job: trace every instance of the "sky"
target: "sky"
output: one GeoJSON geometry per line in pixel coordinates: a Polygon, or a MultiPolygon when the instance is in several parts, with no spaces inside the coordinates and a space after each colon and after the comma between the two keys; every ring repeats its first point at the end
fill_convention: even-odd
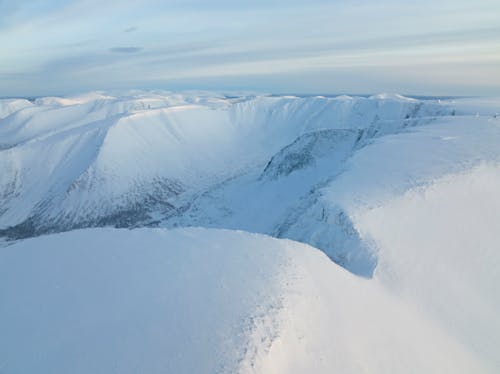
{"type": "Polygon", "coordinates": [[[420,1],[372,0],[331,1],[321,0],[248,0],[0,0],[0,96],[25,96],[62,95],[93,90],[150,89],[184,90],[253,91],[272,93],[362,93],[393,92],[418,95],[500,95],[500,0],[424,0],[420,1]]]}

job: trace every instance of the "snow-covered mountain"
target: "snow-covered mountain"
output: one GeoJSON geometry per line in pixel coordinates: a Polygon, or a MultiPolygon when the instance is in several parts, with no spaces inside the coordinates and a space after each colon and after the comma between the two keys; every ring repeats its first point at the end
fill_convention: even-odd
{"type": "Polygon", "coordinates": [[[410,193],[361,217],[358,221],[364,236],[371,236],[380,248],[378,268],[371,280],[353,275],[332,262],[321,252],[305,244],[238,231],[207,229],[88,229],[25,240],[0,250],[0,352],[2,371],[9,373],[49,372],[54,373],[194,373],[397,373],[409,371],[420,373],[496,373],[500,365],[498,350],[500,339],[498,283],[500,204],[496,198],[500,183],[499,168],[482,167],[471,173],[441,180],[424,191],[410,193]],[[468,204],[462,204],[462,193],[468,193],[468,204]]]}
{"type": "Polygon", "coordinates": [[[0,372],[265,372],[354,372],[436,372],[498,372],[500,339],[499,258],[500,206],[500,99],[475,98],[418,100],[397,95],[309,97],[129,91],[125,93],[91,93],[74,97],[0,100],[0,301],[0,349],[0,372]],[[42,234],[105,226],[133,228],[137,230],[93,229],[33,238],[42,234]]]}
{"type": "Polygon", "coordinates": [[[0,233],[11,238],[19,238],[83,227],[110,226],[122,227],[151,226],[201,226],[242,229],[306,242],[323,250],[335,261],[357,274],[371,276],[377,259],[360,239],[351,218],[360,205],[374,206],[384,193],[403,192],[445,174],[472,167],[481,160],[498,160],[500,133],[493,125],[497,101],[481,106],[474,100],[417,100],[394,95],[380,95],[369,97],[294,97],[252,96],[230,97],[209,93],[180,94],[133,92],[119,96],[99,93],[63,98],[39,98],[32,103],[20,100],[4,100],[2,112],[7,114],[0,122],[0,167],[3,175],[0,184],[0,233]],[[325,193],[354,172],[363,174],[362,179],[325,198],[325,193]],[[372,186],[368,196],[358,196],[358,192],[367,191],[367,184],[372,186]],[[382,176],[388,170],[394,182],[382,176]],[[478,138],[481,144],[477,151],[473,147],[478,138]],[[340,194],[347,194],[351,202],[344,201],[340,194]],[[362,162],[369,153],[370,165],[362,162]],[[419,163],[420,169],[407,164],[419,163]]]}

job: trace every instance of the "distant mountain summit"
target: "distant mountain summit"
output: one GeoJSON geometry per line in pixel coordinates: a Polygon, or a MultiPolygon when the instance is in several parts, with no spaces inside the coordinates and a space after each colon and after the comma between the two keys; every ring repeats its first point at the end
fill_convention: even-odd
{"type": "MultiPolygon", "coordinates": [[[[371,150],[379,149],[371,160],[374,164],[369,173],[374,179],[367,184],[384,183],[382,175],[375,172],[397,159],[403,159],[414,138],[422,149],[422,157],[432,159],[420,176],[409,182],[395,169],[393,174],[403,181],[385,181],[401,192],[437,176],[432,171],[443,165],[443,173],[456,168],[449,166],[467,159],[467,140],[455,125],[477,121],[477,110],[483,111],[485,121],[492,109],[488,107],[475,108],[474,100],[418,100],[396,95],[383,94],[367,97],[227,96],[204,92],[185,94],[165,92],[130,91],[117,95],[99,92],[70,97],[44,97],[33,101],[10,99],[0,101],[0,166],[2,173],[0,184],[0,235],[13,239],[85,227],[200,226],[243,229],[297,240],[317,246],[336,262],[357,274],[371,276],[376,264],[376,256],[360,238],[350,216],[359,206],[378,196],[376,189],[353,204],[343,200],[342,194],[351,193],[351,198],[366,187],[364,181],[349,186],[341,194],[325,196],[325,192],[356,169],[358,157],[371,150]],[[437,124],[444,124],[463,141],[441,159],[441,144],[423,148],[421,136],[429,136],[437,124]],[[388,154],[383,145],[399,139],[409,143],[388,154]]],[[[442,138],[440,142],[448,148],[451,143],[442,138]]],[[[493,142],[499,136],[496,132],[489,141],[493,142]]]]}

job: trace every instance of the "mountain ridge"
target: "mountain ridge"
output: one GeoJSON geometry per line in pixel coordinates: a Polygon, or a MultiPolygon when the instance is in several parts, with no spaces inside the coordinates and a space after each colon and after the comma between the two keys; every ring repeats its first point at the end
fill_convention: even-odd
{"type": "Polygon", "coordinates": [[[420,100],[385,94],[362,97],[306,97],[246,96],[226,98],[217,94],[191,95],[136,92],[119,97],[103,93],[93,93],[67,98],[40,98],[0,119],[0,137],[3,148],[0,152],[0,165],[4,171],[0,186],[0,235],[13,239],[85,227],[200,226],[241,229],[294,239],[318,246],[336,262],[361,275],[370,276],[376,262],[356,237],[356,230],[350,223],[351,210],[333,199],[304,221],[300,210],[324,200],[322,190],[351,168],[349,159],[393,134],[412,134],[413,129],[432,128],[435,123],[462,123],[464,118],[475,118],[474,100],[420,100]],[[229,187],[234,191],[216,202],[210,195],[221,187],[220,194],[229,187]],[[279,196],[283,201],[275,205],[275,212],[266,212],[267,206],[279,196]],[[317,222],[325,224],[325,231],[319,235],[317,222]],[[253,206],[244,206],[249,198],[254,200],[253,206]],[[352,243],[341,248],[334,243],[352,243]],[[357,271],[357,260],[365,264],[357,271]],[[366,253],[361,261],[356,253],[366,253]]]}

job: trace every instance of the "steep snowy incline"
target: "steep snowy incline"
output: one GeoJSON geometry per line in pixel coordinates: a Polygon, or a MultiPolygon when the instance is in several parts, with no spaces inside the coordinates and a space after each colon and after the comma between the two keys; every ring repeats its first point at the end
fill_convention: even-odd
{"type": "Polygon", "coordinates": [[[377,206],[416,187],[428,185],[445,175],[469,170],[482,162],[500,162],[500,118],[493,115],[496,105],[500,106],[500,100],[492,100],[486,105],[472,107],[471,99],[454,101],[455,115],[435,118],[425,126],[411,127],[393,134],[374,136],[371,129],[336,129],[320,130],[304,134],[272,156],[267,165],[215,186],[190,201],[183,215],[167,219],[163,224],[168,227],[195,225],[239,229],[306,242],[324,251],[331,259],[357,274],[368,277],[373,274],[377,261],[376,255],[361,238],[353,222],[358,213],[377,206]]]}
{"type": "Polygon", "coordinates": [[[364,239],[371,242],[378,251],[378,264],[374,278],[400,298],[410,300],[419,305],[421,311],[431,316],[457,341],[485,362],[489,362],[492,371],[500,371],[500,294],[498,289],[500,282],[500,162],[480,165],[472,170],[444,177],[429,186],[412,190],[356,217],[355,222],[364,239]]]}
{"type": "MultiPolygon", "coordinates": [[[[462,257],[449,256],[451,249],[434,247],[421,253],[413,246],[399,247],[394,253],[391,243],[381,242],[385,262],[372,281],[356,277],[330,261],[324,254],[304,244],[241,232],[207,229],[179,229],[171,231],[156,229],[120,230],[112,229],[89,229],[25,240],[0,249],[0,358],[0,367],[4,372],[99,373],[173,372],[178,373],[333,373],[396,373],[409,371],[431,373],[495,373],[499,367],[494,353],[498,346],[498,297],[492,292],[500,280],[496,267],[500,253],[490,249],[499,242],[486,225],[484,248],[475,254],[471,268],[462,257]],[[434,271],[435,257],[446,260],[434,271]],[[419,255],[417,270],[407,267],[419,255]],[[438,314],[426,303],[435,300],[438,314]],[[464,271],[464,279],[456,278],[464,271]]],[[[374,225],[380,221],[380,211],[364,219],[366,230],[374,235],[389,232],[374,225]]],[[[457,195],[440,207],[431,200],[423,205],[422,212],[455,204],[457,195]]],[[[441,225],[455,212],[453,208],[433,223],[441,225]]],[[[463,256],[470,248],[468,243],[459,247],[457,255],[463,256]]],[[[410,240],[415,236],[406,229],[402,240],[410,240]]],[[[389,219],[389,228],[401,228],[395,220],[389,219]]],[[[426,229],[426,223],[417,221],[417,230],[426,229]]],[[[486,198],[472,194],[474,201],[486,198]]]]}
{"type": "Polygon", "coordinates": [[[234,373],[243,359],[253,327],[261,322],[260,318],[271,318],[280,305],[280,281],[286,261],[287,243],[243,233],[202,230],[165,231],[146,229],[137,230],[93,229],[42,237],[28,240],[0,249],[0,371],[11,373],[48,372],[52,373],[139,373],[234,373]]]}
{"type": "MultiPolygon", "coordinates": [[[[0,184],[0,231],[10,237],[24,237],[81,227],[111,225],[123,227],[151,224],[170,217],[179,217],[191,204],[194,197],[212,189],[222,181],[245,173],[262,173],[266,164],[277,165],[280,153],[288,144],[305,142],[316,139],[311,145],[314,157],[333,155],[329,160],[335,167],[319,178],[331,177],[341,169],[344,159],[371,139],[406,128],[431,122],[438,116],[451,115],[454,110],[451,105],[397,97],[352,98],[348,97],[326,98],[271,97],[267,96],[228,98],[213,94],[196,96],[162,93],[133,92],[119,97],[98,93],[65,98],[38,98],[34,104],[13,113],[0,121],[0,166],[2,173],[0,184]]],[[[264,174],[261,179],[274,179],[264,174]]]]}
{"type": "Polygon", "coordinates": [[[283,362],[283,373],[330,372],[352,373],[367,372],[399,373],[404,372],[426,373],[437,372],[494,373],[500,370],[498,350],[500,346],[500,299],[498,289],[500,282],[500,200],[497,195],[500,188],[500,162],[480,165],[465,172],[448,175],[426,185],[385,201],[375,209],[369,209],[352,217],[354,226],[359,230],[362,240],[369,242],[377,250],[378,264],[372,279],[363,281],[356,279],[356,287],[349,286],[350,278],[343,278],[324,263],[312,263],[311,258],[304,255],[295,266],[301,273],[299,287],[294,288],[295,294],[285,301],[283,329],[267,363],[283,362]],[[386,349],[390,351],[392,359],[385,359],[386,349]],[[403,338],[394,346],[395,337],[403,338]],[[416,361],[408,364],[409,357],[416,361]],[[345,295],[339,290],[348,290],[345,295]]]}
{"type": "Polygon", "coordinates": [[[116,97],[98,93],[91,93],[67,98],[51,97],[37,98],[33,104],[26,100],[5,100],[5,103],[0,103],[8,108],[18,108],[7,112],[0,128],[0,148],[8,148],[30,140],[42,138],[55,133],[64,131],[70,128],[75,128],[90,123],[119,115],[168,108],[193,105],[198,106],[203,106],[214,109],[227,107],[228,103],[220,97],[212,95],[196,97],[174,94],[165,95],[139,92],[132,95],[123,95],[116,97]]]}

